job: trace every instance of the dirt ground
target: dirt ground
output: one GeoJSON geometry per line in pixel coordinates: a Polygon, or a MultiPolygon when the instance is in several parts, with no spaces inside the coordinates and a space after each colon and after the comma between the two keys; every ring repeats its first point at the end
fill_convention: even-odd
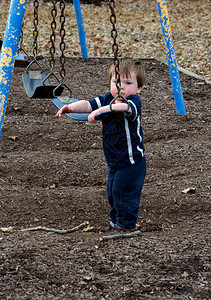
{"type": "MultiPolygon", "coordinates": [[[[147,74],[147,83],[141,95],[143,106],[142,120],[148,169],[142,196],[138,223],[141,234],[136,237],[99,242],[99,228],[107,223],[109,210],[106,197],[106,184],[107,168],[103,153],[101,139],[101,123],[89,124],[85,122],[77,122],[65,116],[58,120],[55,115],[57,110],[49,99],[27,99],[22,82],[23,68],[18,67],[14,69],[13,77],[1,139],[0,154],[0,228],[14,227],[12,233],[0,232],[0,299],[59,300],[98,299],[157,299],[211,299],[209,287],[210,281],[210,142],[210,103],[211,87],[203,81],[181,73],[180,77],[187,112],[187,116],[177,116],[168,67],[155,60],[143,60],[147,74]],[[61,229],[70,229],[84,222],[88,220],[91,228],[90,232],[81,230],[67,234],[59,234],[40,230],[22,232],[21,229],[39,226],[61,229]]],[[[66,82],[72,89],[74,97],[80,99],[91,99],[108,91],[107,71],[112,59],[94,59],[68,58],[66,66],[66,82]]],[[[48,66],[47,58],[43,58],[40,62],[46,71],[48,66]]]]}

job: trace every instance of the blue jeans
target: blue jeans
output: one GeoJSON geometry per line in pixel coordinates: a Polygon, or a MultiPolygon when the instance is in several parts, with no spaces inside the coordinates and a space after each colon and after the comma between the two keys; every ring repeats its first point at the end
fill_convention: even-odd
{"type": "Polygon", "coordinates": [[[146,173],[146,160],[145,155],[139,162],[122,169],[116,170],[109,168],[108,170],[107,193],[108,201],[111,208],[110,213],[111,222],[119,227],[124,230],[133,230],[136,228],[136,224],[138,217],[139,208],[142,188],[143,186],[146,173]]]}

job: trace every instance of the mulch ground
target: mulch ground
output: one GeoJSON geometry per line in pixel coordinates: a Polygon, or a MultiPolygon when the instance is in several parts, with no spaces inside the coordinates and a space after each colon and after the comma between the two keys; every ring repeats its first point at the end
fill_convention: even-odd
{"type": "MultiPolygon", "coordinates": [[[[73,299],[129,299],[211,299],[209,287],[210,277],[210,150],[209,138],[210,128],[210,100],[211,88],[206,82],[181,73],[180,78],[188,116],[177,116],[168,67],[155,60],[143,60],[147,74],[147,83],[141,95],[143,106],[142,120],[148,169],[142,196],[138,223],[141,233],[136,237],[100,242],[99,228],[107,223],[109,210],[106,198],[106,182],[107,168],[103,154],[101,138],[101,123],[89,124],[85,122],[76,122],[65,116],[58,120],[55,115],[57,110],[49,99],[30,99],[26,96],[22,82],[23,69],[17,66],[14,70],[1,139],[0,154],[0,228],[14,227],[12,234],[0,230],[0,299],[66,300],[73,299]],[[87,231],[80,230],[69,234],[59,234],[43,231],[19,231],[25,228],[43,226],[60,229],[67,229],[75,227],[87,220],[91,228],[87,231]]],[[[107,71],[112,59],[95,59],[67,58],[67,75],[66,82],[71,86],[75,99],[91,99],[108,91],[107,71]]],[[[46,71],[48,66],[47,59],[43,58],[40,62],[46,71]]]]}

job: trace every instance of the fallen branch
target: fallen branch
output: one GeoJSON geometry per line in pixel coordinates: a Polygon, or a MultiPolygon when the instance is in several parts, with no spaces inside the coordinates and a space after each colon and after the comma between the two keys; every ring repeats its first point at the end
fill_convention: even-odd
{"type": "Polygon", "coordinates": [[[129,238],[140,234],[142,232],[138,230],[139,231],[135,231],[130,233],[122,233],[114,235],[110,235],[101,237],[100,240],[101,242],[107,240],[122,238],[129,238]]]}
{"type": "Polygon", "coordinates": [[[0,228],[0,231],[8,233],[13,233],[14,227],[10,226],[11,227],[3,228],[4,227],[0,228]]]}
{"type": "Polygon", "coordinates": [[[34,231],[41,230],[51,232],[62,234],[70,233],[80,230],[82,228],[86,227],[89,223],[90,222],[86,221],[85,222],[71,229],[63,230],[52,228],[43,227],[41,226],[29,228],[19,230],[23,232],[26,231],[34,231]]]}

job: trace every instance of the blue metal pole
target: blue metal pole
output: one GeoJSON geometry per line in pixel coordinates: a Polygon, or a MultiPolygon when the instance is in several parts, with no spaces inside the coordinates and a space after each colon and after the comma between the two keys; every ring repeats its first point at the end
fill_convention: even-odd
{"type": "Polygon", "coordinates": [[[22,21],[24,16],[27,0],[12,0],[10,6],[5,33],[1,50],[0,59],[0,138],[1,135],[6,107],[8,95],[9,93],[14,65],[15,58],[18,46],[19,39],[22,26],[22,21]]]}
{"type": "Polygon", "coordinates": [[[171,30],[168,14],[166,1],[164,0],[157,0],[158,7],[160,18],[161,25],[164,39],[165,48],[170,74],[173,91],[174,95],[177,112],[177,114],[186,115],[186,113],[183,96],[180,81],[178,69],[176,59],[174,48],[173,40],[171,30]]]}
{"type": "Polygon", "coordinates": [[[77,23],[78,30],[80,42],[82,55],[83,58],[88,58],[87,46],[86,45],[85,33],[83,23],[82,15],[81,11],[80,2],[79,0],[73,0],[75,11],[75,12],[77,23]]]}

